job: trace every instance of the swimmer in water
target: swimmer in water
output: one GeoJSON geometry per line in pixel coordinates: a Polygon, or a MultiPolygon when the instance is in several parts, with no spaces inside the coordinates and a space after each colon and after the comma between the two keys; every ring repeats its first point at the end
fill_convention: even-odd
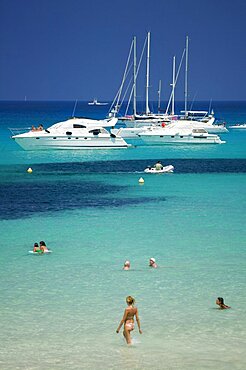
{"type": "Polygon", "coordinates": [[[219,307],[221,309],[227,309],[231,308],[231,307],[224,304],[224,299],[222,297],[218,297],[216,301],[216,303],[219,307]]]}
{"type": "Polygon", "coordinates": [[[149,262],[149,266],[153,268],[157,268],[157,266],[155,258],[150,258],[149,262]]]}
{"type": "Polygon", "coordinates": [[[40,250],[44,253],[50,250],[48,249],[45,242],[44,241],[40,241],[39,246],[40,244],[40,250]]]}
{"type": "Polygon", "coordinates": [[[40,249],[40,248],[38,244],[39,243],[34,243],[33,250],[33,252],[40,253],[40,254],[44,252],[40,249]]]}
{"type": "Polygon", "coordinates": [[[126,340],[127,344],[131,345],[131,337],[130,332],[135,329],[134,328],[134,317],[136,317],[137,325],[138,325],[139,333],[142,334],[142,332],[140,328],[140,321],[138,315],[138,309],[134,306],[135,300],[133,297],[130,296],[126,297],[126,302],[128,306],[125,310],[124,313],[123,317],[115,333],[119,333],[120,330],[122,325],[124,324],[124,329],[123,334],[126,340]]]}
{"type": "Polygon", "coordinates": [[[123,270],[129,270],[130,268],[130,261],[126,260],[123,267],[123,270]]]}

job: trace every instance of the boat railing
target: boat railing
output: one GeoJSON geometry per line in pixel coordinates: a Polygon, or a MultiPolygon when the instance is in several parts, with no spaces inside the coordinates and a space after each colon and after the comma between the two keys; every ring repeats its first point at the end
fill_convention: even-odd
{"type": "Polygon", "coordinates": [[[21,128],[8,128],[12,134],[13,135],[18,135],[29,131],[33,128],[31,127],[25,127],[21,128]]]}

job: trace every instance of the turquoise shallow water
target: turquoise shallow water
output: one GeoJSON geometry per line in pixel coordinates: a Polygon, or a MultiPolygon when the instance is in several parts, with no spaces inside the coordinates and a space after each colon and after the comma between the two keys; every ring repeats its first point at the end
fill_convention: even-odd
{"type": "Polygon", "coordinates": [[[0,222],[1,237],[0,250],[0,298],[1,328],[0,369],[185,369],[244,369],[246,365],[245,344],[246,325],[245,260],[245,188],[244,133],[235,133],[235,145],[242,155],[234,155],[229,143],[227,150],[229,161],[225,162],[209,150],[199,157],[187,149],[173,149],[171,158],[183,158],[184,162],[177,160],[174,175],[144,175],[144,186],[137,183],[141,173],[142,160],[165,158],[159,148],[149,148],[148,152],[131,150],[106,153],[87,153],[88,168],[78,153],[35,154],[13,149],[8,141],[2,138],[0,176],[1,203],[0,222]],[[125,309],[125,297],[130,294],[136,298],[143,332],[141,337],[135,329],[133,333],[133,347],[127,348],[121,334],[117,335],[115,331],[125,309]],[[34,242],[43,239],[53,251],[52,255],[36,256],[28,254],[34,242]],[[216,309],[215,298],[221,295],[233,309],[222,311],[216,309]],[[148,260],[152,255],[156,258],[159,269],[149,270],[148,260]],[[130,271],[121,271],[124,259],[130,259],[132,267],[130,271]],[[33,175],[26,174],[26,168],[31,163],[34,169],[33,175]],[[205,158],[215,158],[213,162],[206,162],[205,158]]]}
{"type": "Polygon", "coordinates": [[[186,174],[166,176],[148,177],[142,187],[138,183],[138,174],[117,175],[95,175],[99,181],[131,186],[120,192],[119,197],[150,197],[153,201],[114,208],[92,208],[39,215],[30,218],[1,221],[1,281],[5,283],[1,288],[1,338],[6,345],[1,350],[1,363],[3,369],[12,369],[18,366],[33,369],[55,368],[59,369],[72,368],[112,369],[116,368],[161,369],[165,360],[166,368],[196,369],[201,368],[243,368],[246,360],[244,348],[246,312],[245,277],[245,234],[243,221],[245,206],[245,174],[186,174]],[[129,294],[136,297],[142,323],[143,335],[133,334],[135,345],[128,349],[115,331],[124,309],[124,297],[129,294]],[[49,256],[33,256],[27,254],[34,240],[43,239],[44,235],[47,243],[54,253],[49,256]],[[232,310],[220,311],[215,309],[215,297],[224,296],[227,303],[232,305],[232,310]],[[149,256],[155,256],[160,267],[156,270],[149,270],[147,265],[149,256]],[[124,259],[130,259],[133,270],[126,272],[121,270],[124,259]]]}

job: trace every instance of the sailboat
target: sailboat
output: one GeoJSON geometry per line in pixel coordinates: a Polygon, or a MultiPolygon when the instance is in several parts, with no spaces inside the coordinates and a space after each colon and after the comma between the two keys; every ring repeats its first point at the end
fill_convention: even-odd
{"type": "Polygon", "coordinates": [[[186,36],[186,45],[185,50],[186,54],[185,69],[185,104],[184,111],[180,111],[185,115],[180,117],[180,119],[176,122],[177,124],[181,123],[184,128],[188,128],[191,125],[197,128],[201,128],[205,129],[209,133],[224,133],[228,132],[228,131],[224,124],[215,124],[215,119],[213,109],[211,113],[206,111],[192,110],[188,110],[187,106],[188,104],[188,64],[189,42],[189,38],[190,37],[186,36]]]}

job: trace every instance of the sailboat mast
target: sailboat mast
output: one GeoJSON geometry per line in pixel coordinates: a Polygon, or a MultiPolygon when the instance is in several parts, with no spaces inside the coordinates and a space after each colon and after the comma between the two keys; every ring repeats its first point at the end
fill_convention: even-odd
{"type": "Polygon", "coordinates": [[[176,85],[175,76],[175,66],[176,58],[174,55],[173,60],[173,74],[172,89],[172,110],[171,114],[174,115],[175,107],[175,83],[176,85]]]}
{"type": "Polygon", "coordinates": [[[159,84],[158,95],[158,113],[160,113],[160,103],[161,97],[160,99],[161,95],[161,80],[159,80],[159,84]]]}
{"type": "Polygon", "coordinates": [[[134,76],[133,75],[134,81],[134,85],[133,102],[133,114],[135,117],[137,113],[136,102],[136,81],[137,73],[136,69],[137,71],[136,54],[136,37],[135,35],[133,40],[134,42],[134,66],[133,70],[134,76]]]}
{"type": "Polygon", "coordinates": [[[187,110],[188,94],[188,55],[189,39],[187,35],[186,37],[186,55],[185,72],[185,117],[187,117],[187,110]]]}
{"type": "Polygon", "coordinates": [[[150,110],[149,112],[149,73],[150,55],[150,32],[148,32],[148,36],[147,51],[147,58],[146,75],[146,114],[149,114],[150,110]]]}

